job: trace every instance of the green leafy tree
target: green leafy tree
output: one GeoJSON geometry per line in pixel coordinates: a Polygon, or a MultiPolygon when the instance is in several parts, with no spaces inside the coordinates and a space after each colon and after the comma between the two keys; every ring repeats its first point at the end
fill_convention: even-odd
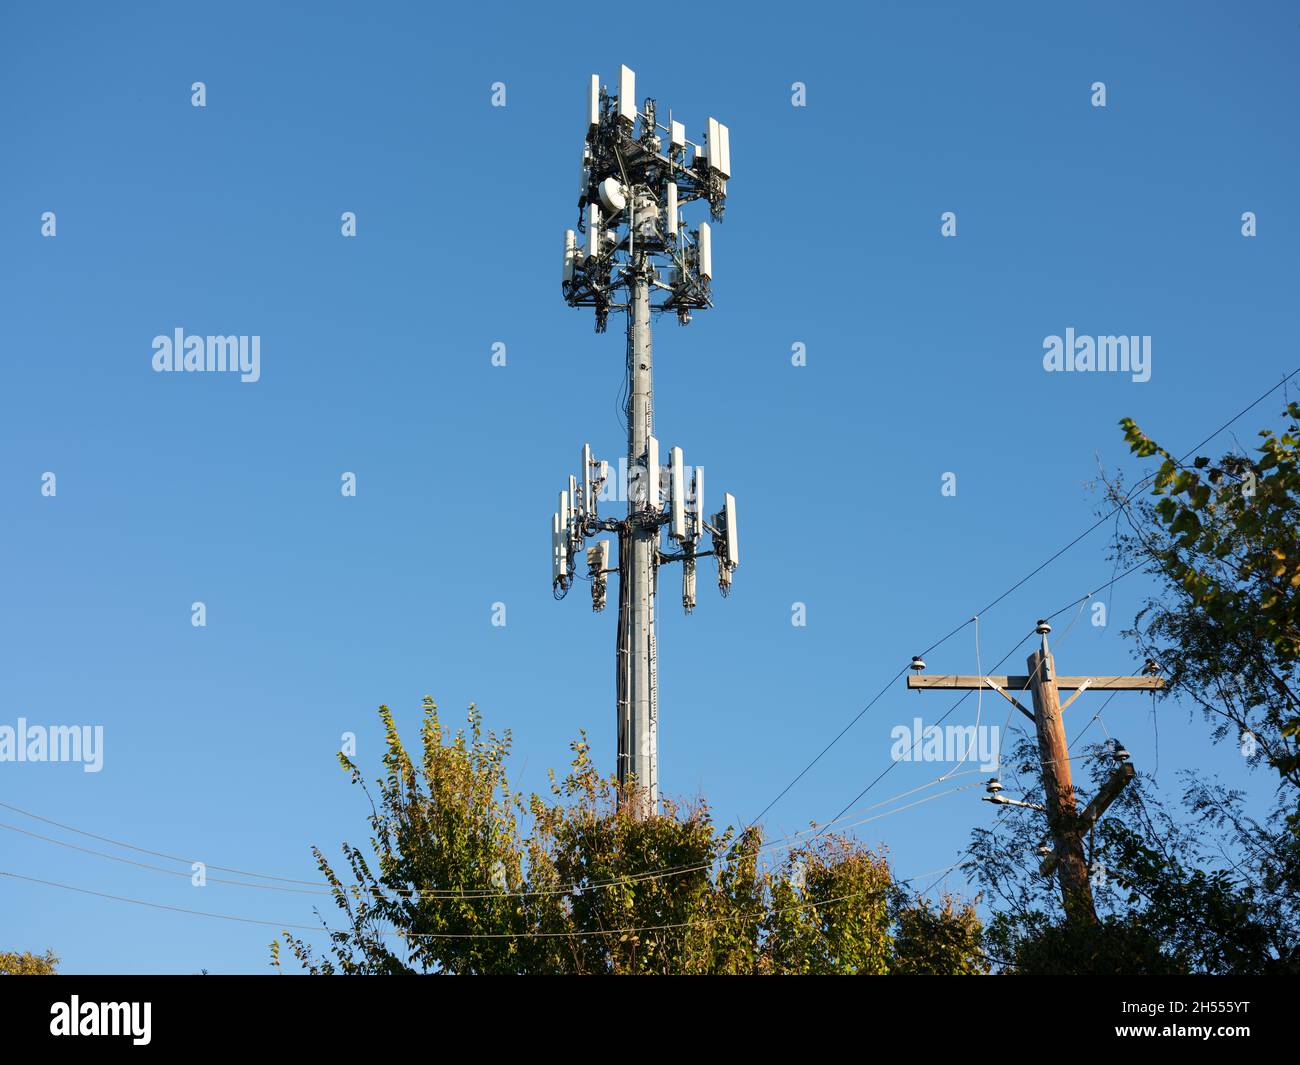
{"type": "MultiPolygon", "coordinates": [[[[312,974],[411,973],[697,974],[983,972],[979,925],[972,907],[947,900],[937,909],[920,899],[908,901],[892,880],[886,860],[852,840],[828,835],[791,850],[773,867],[763,861],[771,850],[757,828],[718,830],[705,804],[663,801],[658,815],[638,820],[619,807],[617,785],[596,772],[585,736],[572,744],[572,762],[562,779],[552,773],[547,796],[512,792],[505,772],[511,737],[485,731],[480,714],[471,706],[467,729],[445,731],[432,700],[425,698],[419,762],[408,755],[388,707],[378,709],[386,737],[383,771],[373,796],[357,765],[340,755],[343,766],[370,799],[369,848],[341,845],[347,871],[342,876],[318,847],[313,851],[343,920],[323,929],[329,945],[319,956],[304,939],[283,933],[290,952],[312,974]]],[[[281,965],[280,943],[272,943],[272,965],[281,965]]]]}
{"type": "MultiPolygon", "coordinates": [[[[1150,437],[1130,418],[1120,422],[1129,446],[1139,458],[1158,460],[1147,498],[1133,500],[1120,481],[1107,481],[1107,495],[1117,514],[1116,563],[1143,566],[1158,580],[1158,592],[1146,602],[1126,636],[1133,638],[1139,658],[1154,661],[1168,681],[1162,700],[1185,699],[1204,713],[1217,740],[1232,742],[1251,763],[1271,766],[1279,776],[1266,816],[1247,815],[1244,794],[1186,773],[1178,816],[1163,808],[1149,780],[1139,773],[1086,840],[1100,924],[1076,928],[1063,920],[1054,881],[1037,873],[1044,826],[1024,811],[1003,811],[992,829],[976,831],[969,867],[997,910],[984,936],[987,950],[1001,971],[1029,973],[1292,973],[1300,971],[1300,824],[1298,820],[1300,693],[1300,404],[1289,403],[1283,430],[1264,429],[1252,455],[1239,448],[1216,459],[1201,455],[1185,464],[1150,437]]],[[[1093,746],[1087,756],[1095,787],[1114,769],[1114,750],[1093,746]]],[[[1017,750],[1018,770],[1037,780],[1036,753],[1030,743],[1017,750]]],[[[1042,801],[1037,785],[1025,797],[1042,801]]]]}
{"type": "Polygon", "coordinates": [[[1170,680],[1168,697],[1183,695],[1196,703],[1216,724],[1216,736],[1237,742],[1248,756],[1258,751],[1277,772],[1295,801],[1300,786],[1300,403],[1290,403],[1283,412],[1288,423],[1281,432],[1265,427],[1254,455],[1234,451],[1214,460],[1202,455],[1185,465],[1143,432],[1131,418],[1120,423],[1135,455],[1162,460],[1152,481],[1151,500],[1131,505],[1116,484],[1110,494],[1121,503],[1129,531],[1118,540],[1121,559],[1147,562],[1163,584],[1161,594],[1146,605],[1133,632],[1145,654],[1157,661],[1170,680]]]}
{"type": "Polygon", "coordinates": [[[797,848],[788,855],[771,882],[771,906],[763,959],[764,971],[779,974],[830,974],[847,972],[874,975],[887,973],[892,952],[890,896],[893,883],[887,863],[882,857],[862,850],[854,841],[841,837],[820,840],[813,846],[797,848]]]}
{"type": "MultiPolygon", "coordinates": [[[[1146,775],[1138,773],[1085,840],[1099,922],[1096,926],[1065,921],[1055,878],[1040,875],[1038,858],[1047,827],[1040,817],[1022,808],[1001,810],[992,828],[976,830],[967,869],[985,890],[995,911],[985,935],[986,949],[1000,971],[1027,974],[1300,973],[1300,846],[1286,827],[1283,813],[1276,809],[1265,824],[1257,823],[1244,812],[1243,795],[1186,775],[1179,817],[1166,810],[1146,775]]],[[[1090,746],[1082,758],[1096,789],[1115,768],[1116,756],[1112,743],[1090,746]]],[[[1037,751],[1028,738],[1017,745],[1011,764],[1011,778],[1037,779],[1037,751]]],[[[1041,789],[1027,789],[1025,799],[1042,804],[1041,789]]]]}
{"type": "Polygon", "coordinates": [[[984,950],[982,926],[972,906],[946,894],[936,908],[921,899],[898,909],[891,973],[901,975],[981,975],[989,972],[989,963],[984,950]]]}

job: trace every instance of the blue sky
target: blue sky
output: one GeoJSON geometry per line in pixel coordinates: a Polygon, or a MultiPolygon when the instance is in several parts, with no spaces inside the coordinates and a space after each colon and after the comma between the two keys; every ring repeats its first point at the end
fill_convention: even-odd
{"type": "MultiPolygon", "coordinates": [[[[710,113],[731,125],[734,175],[714,246],[716,308],[687,327],[655,322],[657,435],[739,500],[744,556],[727,602],[702,571],[700,609],[683,618],[670,572],[660,607],[661,782],[667,794],[708,797],[723,822],[751,819],[904,663],[1031,570],[1095,520],[1097,469],[1135,471],[1115,423],[1128,414],[1177,451],[1193,445],[1297,364],[1295,104],[1300,17],[1292,5],[802,5],[766,15],[736,4],[592,28],[533,5],[480,6],[374,5],[8,5],[0,19],[0,284],[6,329],[0,416],[0,722],[103,725],[105,767],[0,763],[0,802],[151,850],[297,878],[315,875],[308,847],[364,840],[364,804],[334,760],[342,732],[355,731],[368,769],[382,752],[374,707],[384,701],[413,729],[425,692],[455,721],[476,700],[491,726],[514,731],[516,782],[537,790],[584,727],[603,765],[613,764],[613,612],[594,616],[580,593],[556,604],[549,588],[549,517],[581,444],[618,456],[622,319],[603,337],[559,295],[561,231],[572,224],[586,78],[615,83],[620,62],[698,138],[710,113]],[[261,336],[261,381],[151,372],[152,338],[175,330],[261,336]],[[1151,336],[1152,377],[1044,372],[1042,340],[1065,332],[1151,336]],[[340,236],[341,212],[357,212],[358,237],[340,236]],[[357,473],[357,497],[340,496],[341,472],[357,473]],[[940,237],[942,212],[957,213],[957,237],[940,237]],[[1242,212],[1257,213],[1258,237],[1240,235],[1242,212]],[[1107,107],[1090,106],[1092,82],[1106,82],[1107,107]],[[206,603],[207,627],[190,625],[191,602],[206,603]],[[191,107],[192,82],[206,82],[207,107],[191,107]],[[41,496],[43,472],[57,473],[57,497],[41,496]],[[45,211],[57,213],[57,237],[40,235],[45,211]],[[807,107],[791,106],[792,83],[806,83],[807,107]]],[[[262,971],[273,931],[1,879],[0,949],[56,949],[67,971],[262,971]]],[[[114,895],[277,922],[313,923],[310,897],[169,877],[0,830],[0,869],[114,895]]],[[[900,681],[765,818],[773,836],[831,817],[888,763],[891,727],[944,713],[951,699],[906,693],[900,681]]],[[[1183,708],[1163,707],[1157,735],[1146,696],[1118,697],[1105,723],[1171,789],[1182,766],[1269,790],[1183,708]]],[[[1101,529],[980,618],[985,669],[1047,613],[1102,585],[1112,574],[1101,529]]],[[[975,789],[861,825],[862,838],[887,845],[902,877],[947,866],[992,812],[975,789]]],[[[1115,585],[1107,628],[1083,616],[1056,649],[1063,673],[1133,671],[1121,633],[1148,589],[1137,576],[1115,585]]],[[[932,672],[976,672],[973,626],[928,656],[932,672]]],[[[951,765],[900,764],[863,803],[927,783],[951,765]]],[[[1244,444],[1281,406],[1278,394],[1235,427],[1244,444]]],[[[2,823],[108,850],[3,809],[2,823]]],[[[974,722],[973,698],[951,720],[974,722]]]]}

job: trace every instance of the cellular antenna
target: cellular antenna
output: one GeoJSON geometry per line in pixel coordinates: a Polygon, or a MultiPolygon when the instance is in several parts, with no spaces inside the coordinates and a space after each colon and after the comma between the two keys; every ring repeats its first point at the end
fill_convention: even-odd
{"type": "Polygon", "coordinates": [[[657,655],[654,624],[658,567],[667,562],[683,562],[683,606],[688,615],[696,606],[696,559],[715,555],[722,594],[729,593],[738,558],[735,498],[725,493],[723,510],[706,520],[702,469],[686,467],[681,447],[670,448],[668,469],[660,468],[660,448],[653,425],[651,315],[671,312],[685,326],[695,311],[712,308],[713,234],[709,220],[690,228],[684,213],[692,204],[707,205],[710,222],[722,221],[731,166],[729,128],[710,116],[700,145],[689,140],[686,124],[669,116],[668,126],[658,122],[656,101],[648,98],[637,108],[634,71],[622,66],[615,96],[592,74],[587,88],[586,127],[575,227],[565,231],[561,292],[570,306],[593,308],[597,333],[604,333],[611,309],[627,314],[627,483],[619,485],[627,507],[624,518],[600,515],[597,500],[614,498],[606,489],[610,468],[583,445],[577,476],[570,476],[552,524],[553,592],[562,599],[579,573],[578,556],[588,538],[607,531],[616,535],[619,560],[610,568],[608,539],[585,549],[594,609],[604,607],[608,573],[619,577],[616,689],[619,799],[641,818],[656,813],[659,781],[657,753],[657,655]],[[711,550],[700,550],[705,531],[711,534],[711,550]]]}

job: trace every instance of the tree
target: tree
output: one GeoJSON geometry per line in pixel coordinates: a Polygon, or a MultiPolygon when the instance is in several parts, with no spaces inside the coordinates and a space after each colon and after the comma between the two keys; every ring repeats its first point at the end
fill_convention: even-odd
{"type": "MultiPolygon", "coordinates": [[[[791,848],[775,866],[762,861],[772,849],[757,828],[718,830],[705,803],[664,802],[657,816],[638,820],[619,807],[617,785],[596,772],[585,736],[572,744],[572,764],[563,779],[552,773],[548,797],[512,792],[505,772],[511,737],[485,732],[480,713],[471,706],[467,728],[449,735],[431,698],[425,698],[419,763],[407,753],[388,707],[378,708],[386,739],[382,774],[373,798],[358,767],[344,755],[340,763],[371,800],[369,853],[344,842],[347,883],[318,847],[312,850],[343,918],[342,927],[326,927],[329,947],[321,957],[301,938],[283,933],[288,948],[309,973],[449,973],[700,974],[983,972],[979,926],[972,907],[949,899],[940,908],[906,896],[892,880],[886,859],[848,838],[823,834],[791,848]]],[[[272,945],[272,964],[280,965],[279,941],[272,945]]]]}
{"type": "MultiPolygon", "coordinates": [[[[1087,859],[1100,923],[1084,926],[1066,921],[1053,880],[1040,874],[1039,856],[1046,825],[1031,812],[1020,808],[1001,809],[993,828],[975,830],[967,871],[985,888],[996,911],[985,936],[986,949],[1000,971],[1027,974],[1300,973],[1300,846],[1277,809],[1263,825],[1245,815],[1241,794],[1186,776],[1182,819],[1166,811],[1145,774],[1136,775],[1087,837],[1087,859]]],[[[1117,765],[1116,747],[1110,742],[1089,747],[1083,756],[1095,789],[1117,765]]],[[[1010,766],[1011,778],[1037,773],[1037,751],[1027,738],[1017,745],[1010,766]]],[[[1042,803],[1041,789],[1026,789],[1025,800],[1042,803]]]]}
{"type": "Polygon", "coordinates": [[[989,966],[983,945],[983,928],[972,907],[950,895],[944,895],[938,908],[933,908],[921,900],[900,909],[897,918],[891,973],[903,975],[980,975],[988,972],[989,966]]]}
{"type": "MultiPolygon", "coordinates": [[[[1289,403],[1283,413],[1289,423],[1282,432],[1264,428],[1254,457],[1236,451],[1214,460],[1198,455],[1189,466],[1176,459],[1127,418],[1120,423],[1132,451],[1141,458],[1162,458],[1151,485],[1156,502],[1131,504],[1116,484],[1109,493],[1120,505],[1131,531],[1118,541],[1120,559],[1148,562],[1163,588],[1139,615],[1132,635],[1169,677],[1167,697],[1186,695],[1216,722],[1216,738],[1231,737],[1248,757],[1258,750],[1276,770],[1294,802],[1300,794],[1300,403],[1289,403]]],[[[1290,822],[1300,832],[1299,805],[1290,822]]]]}
{"type": "MultiPolygon", "coordinates": [[[[1256,452],[1180,461],[1127,418],[1120,423],[1132,452],[1143,459],[1159,458],[1148,498],[1134,501],[1119,480],[1106,481],[1107,497],[1117,515],[1116,563],[1145,567],[1158,581],[1158,593],[1146,601],[1126,636],[1134,639],[1139,660],[1154,661],[1169,681],[1161,699],[1187,698],[1212,721],[1216,740],[1231,740],[1252,763],[1272,765],[1278,782],[1268,813],[1259,819],[1246,813],[1243,793],[1185,773],[1180,817],[1167,812],[1142,773],[1133,780],[1086,841],[1100,921],[1095,927],[1072,927],[1063,920],[1052,883],[1036,869],[1042,826],[1021,810],[1001,813],[993,829],[977,831],[968,868],[988,891],[998,910],[985,935],[988,952],[1002,971],[1029,973],[1263,973],[1300,971],[1300,819],[1300,763],[1296,760],[1300,715],[1300,404],[1290,403],[1283,431],[1264,429],[1256,452]]],[[[1096,786],[1116,765],[1113,747],[1092,747],[1087,754],[1096,786]]],[[[1023,744],[1016,755],[1020,770],[1038,776],[1033,746],[1023,744]]]]}
{"type": "Polygon", "coordinates": [[[0,952],[0,975],[55,975],[59,959],[52,950],[47,950],[43,956],[27,952],[0,952]]]}

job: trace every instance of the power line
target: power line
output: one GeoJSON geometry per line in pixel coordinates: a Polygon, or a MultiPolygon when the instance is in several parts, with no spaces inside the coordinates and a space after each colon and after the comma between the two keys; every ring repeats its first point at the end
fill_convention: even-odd
{"type": "MultiPolygon", "coordinates": [[[[942,875],[925,889],[921,894],[926,895],[931,891],[955,869],[959,866],[966,857],[970,856],[975,843],[971,843],[965,848],[954,863],[942,871],[942,875]]],[[[1067,750],[1073,747],[1094,721],[1100,721],[1102,713],[1111,700],[1116,696],[1119,692],[1113,690],[1083,728],[1067,746],[1067,750]]],[[[1063,641],[1063,636],[1058,645],[1063,641]]],[[[1139,672],[1135,670],[1133,675],[1139,672]]]]}
{"type": "Polygon", "coordinates": [[[972,845],[968,845],[968,847],[962,852],[954,863],[942,870],[938,871],[940,875],[920,893],[921,897],[928,895],[939,884],[955,869],[959,866],[970,853],[972,845]]]}
{"type": "MultiPolygon", "coordinates": [[[[124,857],[80,846],[71,842],[60,840],[4,823],[0,823],[0,829],[11,831],[32,838],[94,856],[171,876],[176,876],[189,879],[193,874],[178,870],[174,870],[124,857]]],[[[205,877],[206,882],[292,893],[331,895],[334,890],[325,888],[284,887],[276,885],[205,877]]]]}
{"type": "MultiPolygon", "coordinates": [[[[417,933],[369,928],[371,934],[405,939],[510,940],[565,938],[589,938],[683,929],[736,921],[760,920],[770,915],[820,907],[876,893],[874,888],[821,900],[809,901],[761,911],[690,921],[589,931],[519,932],[495,933],[417,933]]],[[[332,936],[344,933],[325,924],[319,926],[204,911],[109,893],[29,876],[1,869],[0,876],[119,902],[194,916],[279,928],[328,933],[332,936]]]]}
{"type": "MultiPolygon", "coordinates": [[[[174,855],[149,849],[68,825],[4,802],[0,801],[0,807],[64,830],[95,839],[115,846],[145,854],[191,865],[202,860],[174,855]]],[[[309,881],[249,871],[207,863],[202,863],[208,868],[243,876],[289,883],[319,886],[319,881],[309,881]]]]}
{"type": "MultiPolygon", "coordinates": [[[[1083,596],[1074,600],[1046,617],[1050,619],[1074,607],[1086,603],[1099,592],[1111,587],[1120,580],[1142,568],[1146,563],[1139,563],[1111,578],[1104,584],[1083,596]]],[[[891,679],[888,685],[869,702],[827,747],[790,783],[782,793],[783,796],[794,783],[808,771],[842,736],[877,700],[883,696],[890,686],[906,671],[906,667],[891,679]]],[[[897,765],[899,761],[892,761],[889,765],[874,779],[843,809],[824,828],[828,828],[836,824],[844,815],[847,809],[852,806],[862,798],[886,775],[897,765]]],[[[940,724],[956,710],[970,695],[968,691],[956,701],[934,724],[940,724]]],[[[1029,633],[1024,637],[992,667],[995,669],[1008,659],[1033,633],[1029,633]]],[[[1075,618],[1067,628],[1062,636],[1062,642],[1080,616],[1076,614],[1075,618]]],[[[945,640],[972,622],[973,618],[948,635],[945,640]]],[[[919,737],[911,749],[913,752],[922,741],[919,737]]],[[[781,796],[777,796],[764,811],[771,808],[781,796]]],[[[928,653],[939,645],[935,644],[925,650],[923,655],[928,653]]],[[[756,821],[763,816],[760,814],[756,821]]]]}
{"type": "MultiPolygon", "coordinates": [[[[304,880],[214,864],[150,849],[69,825],[1,801],[1,807],[61,829],[140,853],[192,865],[199,862],[207,869],[233,873],[241,876],[305,886],[301,887],[281,887],[213,877],[208,877],[208,882],[302,894],[334,895],[334,889],[326,887],[317,881],[304,880]]],[[[878,809],[948,779],[955,774],[944,774],[932,780],[851,813],[847,806],[834,819],[815,829],[803,830],[769,841],[757,848],[757,852],[768,852],[781,849],[790,849],[808,842],[804,837],[816,838],[834,827],[845,829],[876,820],[911,807],[914,803],[886,813],[847,824],[840,824],[846,817],[878,809]]],[[[513,897],[566,894],[571,888],[563,888],[518,892],[507,892],[473,888],[460,890],[448,889],[389,889],[388,893],[401,896],[420,895],[427,898],[448,898],[462,901],[473,898],[493,899],[513,897]]],[[[190,873],[167,869],[59,840],[0,822],[0,828],[81,852],[168,875],[190,877],[190,873]]],[[[636,874],[631,877],[583,886],[582,891],[618,886],[700,871],[711,867],[712,863],[676,867],[636,874]]],[[[1100,588],[1068,604],[1049,616],[1054,617],[1073,606],[1084,603],[1099,591],[1139,568],[1140,564],[1119,574],[1100,588]]],[[[850,803],[850,808],[883,777],[883,773],[850,803]]],[[[942,722],[967,696],[962,696],[939,721],[942,722]]],[[[933,796],[921,801],[928,801],[941,796],[933,796]]],[[[350,889],[355,893],[358,887],[351,885],[350,889]]],[[[1110,702],[1108,697],[1102,709],[1110,702]]]]}
{"type": "MultiPolygon", "coordinates": [[[[247,872],[242,875],[312,886],[308,887],[286,887],[210,877],[207,882],[300,894],[333,895],[342,890],[358,896],[364,893],[370,897],[415,897],[453,901],[486,900],[561,895],[646,882],[710,869],[719,859],[707,862],[642,872],[619,879],[547,889],[508,891],[481,889],[390,888],[386,891],[362,890],[359,884],[337,889],[316,882],[247,872]]],[[[190,877],[191,873],[173,870],[96,850],[0,822],[0,828],[94,856],[173,876],[190,877]]],[[[822,834],[836,822],[817,829],[802,830],[760,845],[753,850],[754,854],[793,849],[822,834]]],[[[845,829],[878,820],[926,802],[965,790],[969,786],[960,786],[838,827],[845,829]]],[[[941,776],[879,802],[852,812],[847,817],[880,809],[953,777],[941,776]]],[[[5,803],[0,803],[3,807],[74,833],[108,841],[108,838],[48,819],[5,803]]],[[[120,841],[112,841],[116,846],[164,857],[168,856],[120,841]]],[[[207,868],[228,871],[228,867],[212,865],[195,860],[189,864],[202,864],[207,868]]],[[[955,775],[967,775],[978,770],[968,770],[955,775]]],[[[176,861],[189,862],[189,859],[171,858],[176,861]]]]}
{"type": "MultiPolygon", "coordinates": [[[[956,626],[920,653],[922,657],[945,643],[972,622],[974,618],[987,613],[1019,588],[1117,514],[1134,494],[1155,478],[1153,474],[1149,474],[1134,485],[1123,501],[1026,575],[996,597],[969,619],[956,626]]],[[[756,823],[789,792],[884,694],[894,682],[906,672],[908,667],[904,666],[840,731],[782,790],[750,823],[756,823]]],[[[1283,387],[1300,372],[1298,366],[1183,455],[1178,461],[1182,462],[1246,414],[1274,392],[1283,387]]],[[[1086,599],[1146,565],[1139,563],[1087,595],[1086,599]]],[[[1049,619],[1077,604],[1077,599],[1052,615],[1048,615],[1049,619]]]]}
{"type": "Polygon", "coordinates": [[[904,666],[886,684],[841,730],[781,791],[749,824],[755,824],[783,798],[857,722],[864,715],[883,697],[896,681],[906,673],[908,667],[904,666]]]}
{"type": "MultiPolygon", "coordinates": [[[[1055,553],[1024,577],[994,599],[978,613],[983,614],[997,605],[1016,590],[1081,541],[1121,510],[1138,490],[1153,478],[1149,475],[1134,485],[1121,502],[1094,524],[1055,553]]],[[[6,875],[14,878],[107,898],[180,912],[191,913],[218,919],[235,920],[242,920],[260,924],[293,927],[280,922],[264,921],[227,915],[209,913],[137,900],[24,876],[13,873],[0,871],[0,875],[6,875]]],[[[758,821],[814,766],[885,693],[892,684],[907,671],[905,666],[889,680],[886,686],[869,701],[813,760],[772,800],[754,820],[758,821]]],[[[0,807],[4,807],[64,829],[119,846],[175,861],[194,863],[190,860],[156,851],[152,851],[103,836],[66,826],[5,803],[0,803],[0,807]]],[[[1286,386],[1289,381],[1300,372],[1300,367],[1283,377],[1279,383],[1271,387],[1178,459],[1183,461],[1251,410],[1279,388],[1286,386]]],[[[140,863],[117,856],[109,855],[33,833],[8,825],[0,825],[1,827],[66,847],[144,868],[173,875],[185,876],[186,874],[140,863]]],[[[813,839],[822,834],[832,825],[836,824],[854,804],[868,792],[890,771],[897,765],[896,760],[887,767],[842,810],[831,822],[811,834],[813,839]]],[[[243,876],[311,886],[317,882],[302,880],[246,871],[230,867],[211,865],[210,868],[233,873],[243,876]]],[[[1047,617],[1054,617],[1076,605],[1089,599],[1099,591],[1112,586],[1119,580],[1141,568],[1146,563],[1139,563],[1114,577],[1099,588],[1079,599],[1074,600],[1047,617]]],[[[867,818],[855,824],[866,823],[941,797],[959,791],[966,790],[973,784],[925,798],[879,815],[867,818]]],[[[680,867],[638,877],[626,878],[621,881],[611,881],[610,884],[624,884],[642,879],[652,879],[692,870],[688,867],[680,867]]],[[[461,899],[474,898],[517,896],[530,893],[514,893],[506,892],[498,893],[477,892],[473,893],[448,894],[446,897],[461,899]]],[[[926,654],[940,646],[959,632],[979,616],[978,615],[962,623],[925,649],[921,654],[926,654]]],[[[276,889],[269,885],[247,884],[237,881],[229,881],[213,878],[213,882],[252,887],[276,889]]],[[[939,719],[939,723],[946,719],[967,697],[968,693],[961,698],[939,719]]],[[[1025,641],[1023,637],[993,668],[997,668],[1004,661],[1025,641]]],[[[1103,705],[1089,722],[1099,719],[1102,711],[1109,701],[1109,697],[1103,705]]],[[[318,886],[313,890],[305,893],[315,894],[332,892],[323,892],[318,886]]],[[[803,833],[796,833],[781,839],[788,840],[803,835],[803,833]]],[[[944,876],[960,863],[960,859],[944,872],[944,876]]],[[[759,850],[773,849],[775,843],[762,846],[759,850]]],[[[593,933],[556,933],[560,935],[581,935],[593,933]]],[[[941,777],[921,787],[929,786],[945,778],[941,777]]],[[[615,930],[620,932],[651,930],[645,929],[615,930]]],[[[885,805],[901,796],[897,796],[878,805],[885,805]]],[[[275,890],[296,891],[301,889],[285,888],[275,890]]],[[[603,885],[586,885],[584,890],[603,885]]],[[[913,794],[919,788],[902,794],[913,794]]],[[[712,863],[697,868],[709,868],[712,863]]],[[[559,891],[566,892],[571,889],[567,887],[559,891]]],[[[502,934],[503,937],[510,938],[510,934],[502,934]]],[[[1076,738],[1075,742],[1081,737],[1082,731],[1076,738]]],[[[653,926],[666,928],[675,926],[653,926]]],[[[933,885],[923,893],[933,889],[933,885]]],[[[969,848],[962,856],[969,852],[969,848]]]]}
{"type": "MultiPolygon", "coordinates": [[[[1053,618],[1075,606],[1079,606],[1079,610],[1064,631],[1058,641],[1058,646],[1064,641],[1081,615],[1083,606],[1094,596],[1142,567],[1145,563],[1140,563],[1114,576],[1106,584],[1067,604],[1047,617],[1053,618]]],[[[886,775],[899,763],[895,759],[880,774],[849,803],[850,807],[862,798],[886,775]]],[[[969,846],[953,865],[944,870],[942,876],[922,892],[922,896],[926,895],[954,869],[960,864],[962,860],[969,851],[969,846]]],[[[960,704],[970,695],[969,690],[955,702],[938,720],[935,724],[940,724],[957,709],[960,704]]],[[[996,669],[1019,648],[1032,632],[1021,640],[992,667],[996,669]]],[[[1101,711],[1116,694],[1112,693],[1098,712],[1098,717],[1101,711]]],[[[922,738],[918,738],[911,749],[912,752],[922,742],[922,738]]],[[[1012,711],[1008,710],[1008,723],[1012,711]]],[[[1042,663],[1035,670],[1035,676],[1042,663]]],[[[978,673],[983,676],[981,668],[978,673]]],[[[973,618],[977,625],[977,619],[973,618]]]]}
{"type": "MultiPolygon", "coordinates": [[[[884,778],[889,773],[900,764],[900,760],[892,760],[887,767],[883,770],[846,805],[845,809],[852,807],[884,778]]],[[[996,670],[999,666],[1014,654],[1033,633],[1031,632],[1022,637],[992,668],[996,670]]],[[[941,724],[948,717],[969,697],[969,691],[956,700],[954,704],[936,721],[935,725],[941,724]]],[[[917,739],[908,753],[914,752],[924,739],[923,735],[917,739]]],[[[836,820],[844,814],[843,810],[836,816],[836,820]]]]}

